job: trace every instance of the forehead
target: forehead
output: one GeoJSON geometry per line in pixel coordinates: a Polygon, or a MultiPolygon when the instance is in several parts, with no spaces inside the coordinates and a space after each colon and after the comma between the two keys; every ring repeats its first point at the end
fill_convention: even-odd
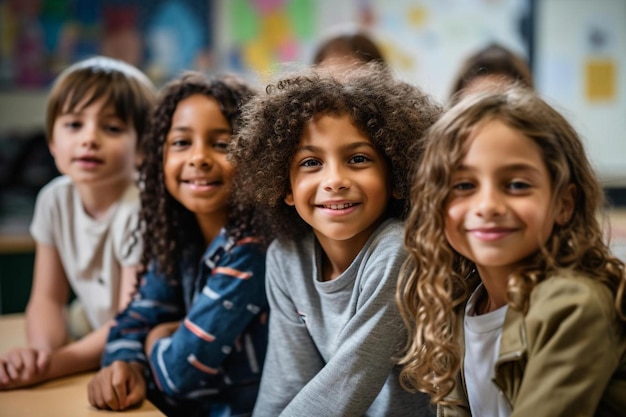
{"type": "Polygon", "coordinates": [[[325,147],[329,148],[356,141],[363,143],[372,143],[370,139],[362,132],[357,128],[354,122],[348,114],[340,115],[319,115],[306,122],[303,127],[303,131],[300,141],[301,146],[308,144],[316,143],[325,147]]]}
{"type": "Polygon", "coordinates": [[[466,144],[466,151],[460,165],[482,168],[516,166],[528,166],[548,173],[540,147],[535,141],[499,120],[495,119],[479,125],[469,137],[466,144]]]}

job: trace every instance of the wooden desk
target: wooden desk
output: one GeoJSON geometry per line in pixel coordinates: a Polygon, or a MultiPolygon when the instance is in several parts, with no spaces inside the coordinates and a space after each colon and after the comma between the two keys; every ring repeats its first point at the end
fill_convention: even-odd
{"type": "MultiPolygon", "coordinates": [[[[111,411],[98,410],[90,406],[87,397],[87,384],[95,373],[89,372],[82,374],[63,378],[45,383],[32,388],[6,391],[0,391],[0,416],[21,417],[43,416],[50,417],[69,417],[76,416],[99,417],[115,415],[111,411]]],[[[0,316],[0,352],[5,352],[11,348],[25,344],[25,333],[24,316],[20,314],[0,316]]],[[[121,417],[127,415],[131,417],[155,417],[164,415],[150,402],[144,401],[140,407],[115,414],[121,417]]]]}

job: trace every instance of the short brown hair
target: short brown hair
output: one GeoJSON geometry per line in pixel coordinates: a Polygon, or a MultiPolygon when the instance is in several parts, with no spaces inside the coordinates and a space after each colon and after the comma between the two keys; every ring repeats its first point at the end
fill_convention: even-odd
{"type": "Polygon", "coordinates": [[[156,97],[156,90],[152,82],[138,68],[119,60],[102,56],[97,56],[76,63],[67,68],[58,76],[53,85],[48,100],[46,118],[46,135],[48,143],[53,141],[52,133],[55,121],[62,112],[75,109],[80,105],[87,106],[104,97],[107,105],[112,105],[117,116],[133,127],[137,134],[138,145],[147,126],[147,121],[156,97]]]}

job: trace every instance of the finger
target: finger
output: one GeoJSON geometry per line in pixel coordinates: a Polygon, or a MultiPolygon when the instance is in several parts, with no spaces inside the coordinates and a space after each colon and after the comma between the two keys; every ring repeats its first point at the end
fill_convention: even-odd
{"type": "Polygon", "coordinates": [[[129,392],[125,404],[125,408],[126,408],[141,402],[146,398],[146,386],[145,381],[142,376],[140,379],[134,378],[129,383],[129,392]]]}
{"type": "Polygon", "coordinates": [[[5,384],[9,383],[10,379],[9,375],[6,368],[7,363],[4,360],[0,361],[0,384],[5,384]]]}
{"type": "Polygon", "coordinates": [[[17,352],[13,351],[14,352],[10,352],[8,356],[8,360],[15,370],[20,371],[22,370],[23,364],[22,356],[21,352],[17,352]]]}
{"type": "Polygon", "coordinates": [[[23,368],[22,366],[21,374],[27,378],[30,378],[37,374],[36,362],[37,358],[35,352],[31,352],[29,353],[25,352],[22,356],[22,362],[23,368]]]}
{"type": "Polygon", "coordinates": [[[6,369],[10,379],[12,380],[16,380],[19,379],[20,375],[20,372],[17,370],[12,362],[6,364],[6,369]]]}
{"type": "Polygon", "coordinates": [[[46,351],[39,351],[39,353],[37,356],[36,364],[35,364],[37,372],[41,374],[45,373],[49,365],[50,361],[50,356],[51,356],[50,352],[46,351]]]}

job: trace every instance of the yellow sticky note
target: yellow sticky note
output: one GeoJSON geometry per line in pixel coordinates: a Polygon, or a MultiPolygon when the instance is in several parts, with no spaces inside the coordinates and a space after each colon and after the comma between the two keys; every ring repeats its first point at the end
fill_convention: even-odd
{"type": "Polygon", "coordinates": [[[608,59],[591,59],[586,62],[585,68],[586,90],[586,96],[589,101],[612,100],[616,98],[616,78],[617,74],[615,61],[608,59]]]}

